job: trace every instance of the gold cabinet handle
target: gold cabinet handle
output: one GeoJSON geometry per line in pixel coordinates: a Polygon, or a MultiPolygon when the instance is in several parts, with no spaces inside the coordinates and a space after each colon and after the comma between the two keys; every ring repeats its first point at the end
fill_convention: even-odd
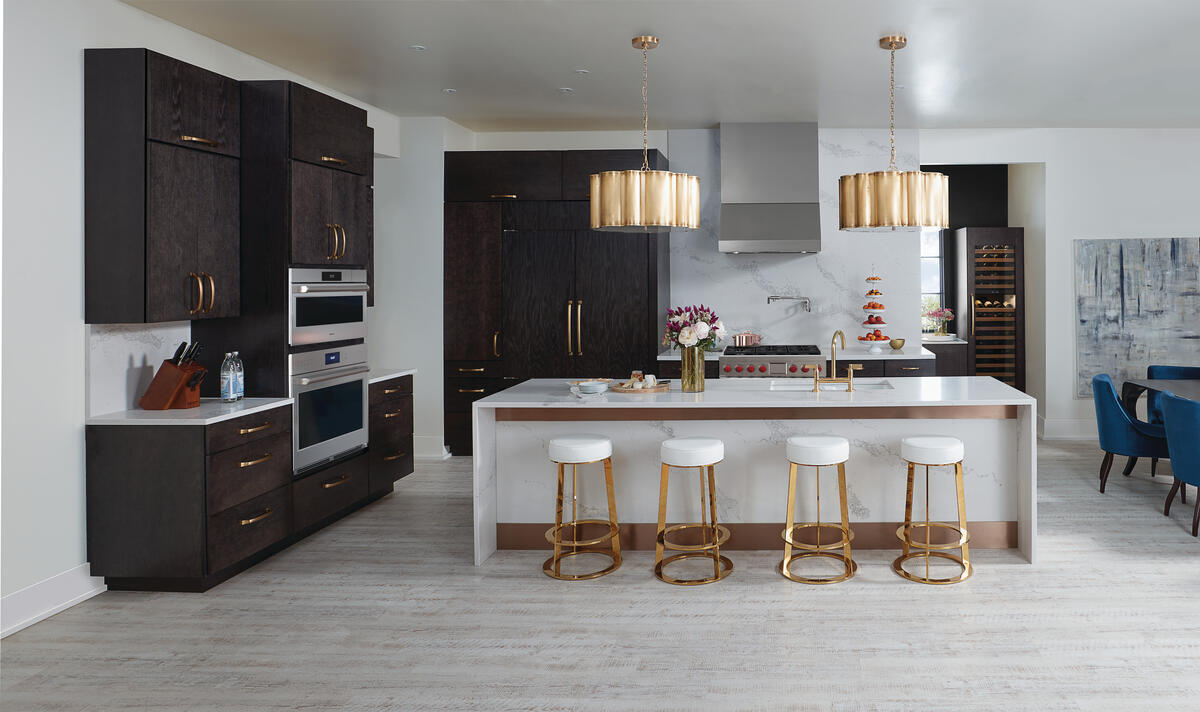
{"type": "Polygon", "coordinates": [[[261,425],[249,428],[239,428],[239,434],[242,435],[250,434],[261,431],[271,427],[273,424],[270,420],[261,425]]]}
{"type": "Polygon", "coordinates": [[[568,300],[567,303],[566,313],[567,321],[567,356],[574,356],[574,350],[572,344],[571,328],[573,300],[568,300]]]}
{"type": "Polygon", "coordinates": [[[582,300],[579,300],[576,305],[576,356],[582,356],[582,346],[581,323],[582,317],[581,313],[582,309],[582,300]]]}
{"type": "MultiPolygon", "coordinates": [[[[485,389],[482,388],[478,389],[467,389],[459,388],[457,393],[484,393],[485,389]]],[[[389,417],[386,414],[385,417],[389,417]]]]}
{"type": "Polygon", "coordinates": [[[918,367],[900,367],[900,369],[898,370],[905,371],[918,371],[921,369],[918,367]]]}
{"type": "MultiPolygon", "coordinates": [[[[492,339],[493,343],[493,355],[497,358],[501,357],[501,355],[498,344],[498,340],[500,335],[500,331],[493,331],[492,339]]],[[[480,369],[481,371],[484,369],[480,369]]]]}
{"type": "Polygon", "coordinates": [[[404,409],[392,412],[388,413],[385,413],[381,416],[385,419],[389,419],[392,418],[397,417],[405,413],[404,409]]]}
{"type": "Polygon", "coordinates": [[[338,237],[335,224],[326,223],[325,226],[330,232],[332,236],[332,246],[327,251],[326,260],[330,260],[335,259],[337,248],[337,243],[338,237]]]}
{"type": "Polygon", "coordinates": [[[853,364],[848,364],[848,371],[854,371],[859,370],[859,371],[863,369],[863,365],[857,363],[853,364]]]}
{"type": "Polygon", "coordinates": [[[272,458],[272,453],[267,453],[258,458],[246,461],[239,461],[239,468],[248,468],[263,463],[272,458]]]}
{"type": "Polygon", "coordinates": [[[207,307],[203,310],[205,313],[209,313],[213,311],[215,303],[215,282],[213,277],[210,273],[202,272],[201,274],[209,281],[209,302],[207,307]]]}
{"type": "Polygon", "coordinates": [[[457,369],[459,373],[481,373],[486,371],[486,367],[470,368],[460,367],[457,369]]]}
{"type": "Polygon", "coordinates": [[[489,198],[496,199],[516,199],[518,196],[515,194],[491,194],[489,198]]]}
{"type": "Polygon", "coordinates": [[[188,315],[194,315],[198,313],[202,310],[204,298],[204,288],[201,276],[193,272],[189,272],[188,275],[195,280],[198,291],[198,296],[195,308],[189,309],[188,315]]]}
{"type": "Polygon", "coordinates": [[[319,157],[321,161],[325,163],[331,163],[342,166],[347,165],[347,161],[335,157],[329,156],[323,156],[319,157]]]}
{"type": "Polygon", "coordinates": [[[341,477],[334,480],[328,481],[322,484],[322,489],[328,489],[336,487],[346,483],[348,480],[348,475],[344,474],[341,477]]]}
{"type": "Polygon", "coordinates": [[[219,146],[219,142],[200,137],[188,135],[180,135],[179,138],[182,142],[197,143],[211,147],[215,147],[219,146]]]}
{"type": "Polygon", "coordinates": [[[975,299],[975,293],[970,293],[968,305],[971,314],[970,319],[970,335],[975,336],[975,309],[974,305],[975,299]]]}
{"type": "Polygon", "coordinates": [[[388,395],[401,392],[403,390],[400,388],[387,388],[389,389],[384,389],[383,394],[388,395]]]}
{"type": "Polygon", "coordinates": [[[272,515],[273,511],[270,507],[267,507],[261,514],[247,519],[240,520],[240,525],[245,526],[253,524],[263,520],[272,515]]]}
{"type": "Polygon", "coordinates": [[[348,240],[346,230],[344,226],[338,224],[337,227],[340,231],[342,236],[341,240],[342,248],[337,257],[338,260],[343,259],[346,253],[348,240]]]}
{"type": "Polygon", "coordinates": [[[396,454],[384,456],[382,460],[386,462],[395,460],[403,457],[408,453],[402,452],[397,452],[396,454]]]}

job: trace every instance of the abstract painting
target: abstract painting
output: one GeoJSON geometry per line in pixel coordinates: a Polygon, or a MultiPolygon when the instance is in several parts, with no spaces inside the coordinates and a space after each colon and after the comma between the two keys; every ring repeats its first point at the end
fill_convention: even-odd
{"type": "Polygon", "coordinates": [[[1076,397],[1091,398],[1091,378],[1098,373],[1109,373],[1117,385],[1130,378],[1144,378],[1149,364],[1200,365],[1200,238],[1116,239],[1075,239],[1075,273],[1077,364],[1076,397]]]}

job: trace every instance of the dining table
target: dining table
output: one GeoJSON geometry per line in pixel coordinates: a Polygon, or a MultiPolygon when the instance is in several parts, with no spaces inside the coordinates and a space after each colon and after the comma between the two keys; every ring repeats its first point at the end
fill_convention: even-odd
{"type": "Polygon", "coordinates": [[[1195,401],[1200,401],[1200,379],[1141,379],[1127,379],[1122,386],[1121,399],[1123,407],[1132,415],[1136,415],[1136,404],[1141,394],[1148,390],[1163,392],[1169,391],[1176,396],[1195,401]]]}

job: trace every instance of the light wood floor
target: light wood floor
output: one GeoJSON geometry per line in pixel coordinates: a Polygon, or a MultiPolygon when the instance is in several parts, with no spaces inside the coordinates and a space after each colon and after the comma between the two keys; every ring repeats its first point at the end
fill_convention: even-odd
{"type": "Polygon", "coordinates": [[[634,551],[614,575],[586,583],[555,582],[541,574],[542,552],[500,552],[481,568],[471,565],[470,460],[418,464],[418,472],[399,483],[395,494],[205,594],[106,593],[2,641],[0,704],[4,710],[248,710],[679,709],[1050,709],[1179,710],[1200,708],[1200,542],[1189,535],[1192,496],[1167,519],[1160,513],[1170,477],[1151,480],[1145,466],[1128,479],[1114,471],[1107,495],[1097,493],[1095,445],[1042,443],[1039,458],[1040,565],[1031,568],[1006,551],[973,551],[978,573],[962,586],[932,587],[905,582],[888,569],[892,551],[861,551],[859,576],[836,586],[814,587],[787,582],[772,570],[779,556],[766,552],[731,552],[735,573],[716,585],[684,589],[660,583],[650,575],[651,553],[634,551]]]}

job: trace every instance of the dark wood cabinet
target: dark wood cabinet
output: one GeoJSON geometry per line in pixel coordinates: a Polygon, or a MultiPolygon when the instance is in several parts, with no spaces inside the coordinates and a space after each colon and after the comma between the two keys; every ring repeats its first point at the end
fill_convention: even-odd
{"type": "MultiPolygon", "coordinates": [[[[614,149],[612,150],[573,150],[563,152],[563,174],[562,199],[570,201],[590,200],[590,176],[596,173],[619,170],[639,170],[643,163],[643,155],[641,149],[614,149]]],[[[660,170],[666,160],[658,150],[650,150],[647,156],[648,167],[652,170],[660,170]]]]}
{"type": "Polygon", "coordinates": [[[371,209],[370,188],[365,177],[312,165],[294,159],[291,163],[291,261],[293,265],[359,267],[367,265],[372,237],[372,222],[367,212],[371,209]]]}
{"type": "Polygon", "coordinates": [[[968,355],[968,347],[967,343],[951,342],[928,342],[924,344],[927,349],[936,354],[936,360],[937,376],[968,376],[973,374],[969,366],[968,355]]]}
{"type": "Polygon", "coordinates": [[[240,309],[240,121],[236,81],[143,49],[85,50],[85,322],[92,323],[158,322],[236,316],[240,309]]]}
{"type": "Polygon", "coordinates": [[[443,320],[444,358],[448,360],[492,360],[501,358],[504,334],[501,329],[501,204],[492,202],[472,202],[468,203],[446,203],[444,207],[444,263],[443,320]]]}
{"type": "Polygon", "coordinates": [[[392,492],[394,482],[414,471],[413,434],[414,417],[413,410],[413,377],[409,375],[383,381],[369,385],[369,490],[372,495],[381,495],[392,492]]]}
{"type": "Polygon", "coordinates": [[[373,239],[373,220],[368,213],[372,208],[371,187],[366,177],[339,172],[332,175],[331,221],[339,227],[342,243],[332,263],[341,266],[367,267],[373,239]]]}
{"type": "Polygon", "coordinates": [[[884,360],[884,376],[893,377],[937,376],[937,359],[906,359],[904,360],[884,360]]]}
{"type": "Polygon", "coordinates": [[[971,375],[992,376],[1020,390],[1024,390],[1026,373],[1025,353],[1024,276],[1023,228],[961,228],[955,232],[958,261],[957,297],[958,314],[966,315],[965,330],[960,325],[960,337],[967,341],[967,360],[971,375]]]}
{"type": "Polygon", "coordinates": [[[633,370],[644,370],[654,365],[647,357],[657,350],[650,334],[656,330],[657,314],[646,306],[652,304],[649,280],[650,244],[645,235],[582,231],[575,234],[575,346],[577,364],[571,371],[578,376],[621,377],[633,370]]]}
{"type": "MultiPolygon", "coordinates": [[[[848,369],[851,364],[856,364],[862,367],[854,372],[855,378],[903,377],[930,376],[937,375],[937,360],[932,358],[918,359],[863,359],[839,353],[837,372],[831,376],[842,378],[846,377],[848,369]]],[[[826,375],[830,370],[830,362],[826,361],[826,375]]]]}
{"type": "Polygon", "coordinates": [[[526,151],[456,152],[445,152],[444,197],[445,202],[467,202],[521,200],[540,200],[557,201],[563,199],[563,153],[556,151],[526,151]]]}
{"type": "Polygon", "coordinates": [[[574,233],[565,231],[549,232],[505,232],[502,250],[502,329],[505,339],[505,372],[508,377],[523,378],[570,375],[574,363],[576,332],[574,327],[576,316],[574,288],[574,233]]]}
{"type": "Polygon", "coordinates": [[[297,480],[292,488],[292,500],[296,532],[303,533],[358,504],[368,496],[368,457],[364,453],[297,480]]]}
{"type": "MultiPolygon", "coordinates": [[[[677,379],[681,378],[682,370],[681,359],[658,360],[655,372],[658,379],[677,379]]],[[[705,365],[705,374],[706,378],[716,378],[720,377],[719,361],[713,360],[706,360],[705,365]]]]}
{"type": "Polygon", "coordinates": [[[302,161],[335,169],[365,175],[370,173],[370,165],[373,161],[373,144],[366,128],[367,111],[294,82],[290,82],[291,156],[302,161]]]}

